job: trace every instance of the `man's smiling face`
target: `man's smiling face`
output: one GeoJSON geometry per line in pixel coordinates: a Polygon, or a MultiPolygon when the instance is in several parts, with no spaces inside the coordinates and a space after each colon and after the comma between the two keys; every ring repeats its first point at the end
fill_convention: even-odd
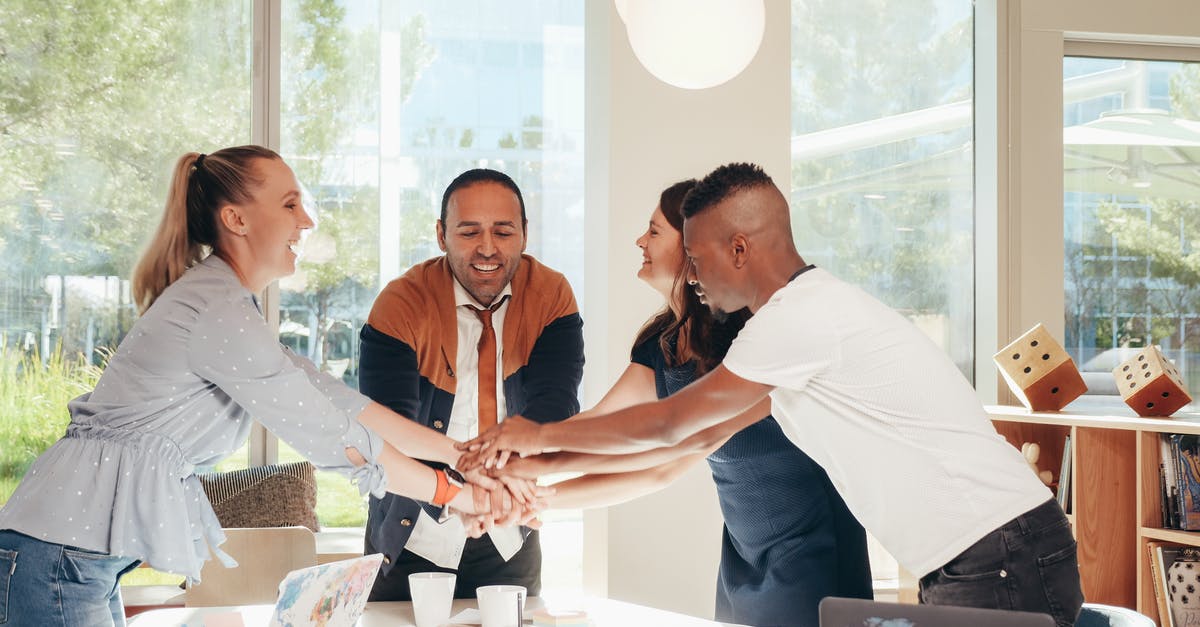
{"type": "Polygon", "coordinates": [[[482,305],[489,306],[511,281],[520,263],[521,254],[526,247],[526,228],[522,218],[520,201],[512,191],[499,183],[485,181],[472,184],[457,190],[451,196],[446,207],[446,220],[437,222],[438,246],[445,252],[453,274],[472,297],[482,305]]]}

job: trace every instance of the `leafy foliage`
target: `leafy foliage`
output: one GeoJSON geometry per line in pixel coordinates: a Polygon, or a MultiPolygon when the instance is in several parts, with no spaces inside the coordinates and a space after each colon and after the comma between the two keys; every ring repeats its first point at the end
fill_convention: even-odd
{"type": "Polygon", "coordinates": [[[0,442],[5,443],[0,449],[0,503],[7,501],[16,485],[16,479],[22,476],[36,457],[64,434],[69,418],[66,407],[71,399],[92,389],[99,378],[100,368],[89,365],[81,359],[65,359],[58,350],[49,356],[44,366],[37,353],[27,353],[0,342],[0,423],[0,442]]]}

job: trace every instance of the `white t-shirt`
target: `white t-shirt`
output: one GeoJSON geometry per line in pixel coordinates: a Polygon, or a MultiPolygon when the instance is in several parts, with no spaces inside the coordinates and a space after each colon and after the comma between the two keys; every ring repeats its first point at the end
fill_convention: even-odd
{"type": "Polygon", "coordinates": [[[1031,470],[1021,454],[994,430],[971,386],[943,351],[902,316],[866,293],[818,268],[804,273],[782,288],[749,320],[728,351],[723,365],[739,377],[772,386],[772,413],[790,439],[823,467],[855,516],[907,570],[920,577],[944,565],[991,531],[1050,498],[1050,493],[1031,470]]]}

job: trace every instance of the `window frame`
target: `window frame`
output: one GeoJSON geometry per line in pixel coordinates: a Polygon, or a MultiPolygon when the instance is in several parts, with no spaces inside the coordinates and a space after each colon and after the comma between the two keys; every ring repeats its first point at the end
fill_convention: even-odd
{"type": "MultiPolygon", "coordinates": [[[[1020,404],[990,362],[995,350],[1040,321],[1057,337],[1062,337],[1065,323],[1063,211],[1062,75],[1065,56],[1085,56],[1163,61],[1190,61],[1200,59],[1200,37],[1148,34],[1176,31],[1170,18],[1158,17],[1132,27],[1146,33],[1104,33],[1063,28],[1060,23],[1085,23],[1067,13],[1043,12],[1021,3],[976,0],[976,151],[977,271],[976,346],[977,372],[996,374],[976,377],[977,394],[985,403],[1020,404]]],[[[1088,25],[1118,24],[1128,19],[1118,10],[1088,25]]]]}

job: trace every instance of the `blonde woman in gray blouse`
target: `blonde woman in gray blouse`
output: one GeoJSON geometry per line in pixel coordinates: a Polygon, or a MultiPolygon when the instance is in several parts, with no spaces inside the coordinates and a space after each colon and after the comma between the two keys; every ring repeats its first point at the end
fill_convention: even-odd
{"type": "MultiPolygon", "coordinates": [[[[314,224],[301,204],[300,188],[292,171],[275,152],[256,146],[226,148],[209,155],[190,153],[177,162],[161,225],[133,275],[133,296],[143,312],[110,361],[94,390],[71,401],[68,432],[36,460],[0,514],[0,625],[124,625],[118,578],[141,563],[196,580],[210,551],[230,566],[234,562],[217,547],[225,538],[193,469],[225,458],[247,439],[252,420],[257,420],[319,467],[340,471],[355,479],[361,490],[381,496],[385,490],[472,514],[487,508],[488,495],[416,461],[413,457],[451,465],[460,457],[451,439],[390,412],[282,347],[263,318],[255,295],[275,279],[294,273],[300,234],[314,224]]],[[[537,496],[531,484],[510,484],[514,499],[532,508],[537,496]]],[[[466,520],[476,536],[489,520],[473,516],[466,520]]],[[[472,475],[482,486],[499,488],[493,481],[472,475]]]]}

